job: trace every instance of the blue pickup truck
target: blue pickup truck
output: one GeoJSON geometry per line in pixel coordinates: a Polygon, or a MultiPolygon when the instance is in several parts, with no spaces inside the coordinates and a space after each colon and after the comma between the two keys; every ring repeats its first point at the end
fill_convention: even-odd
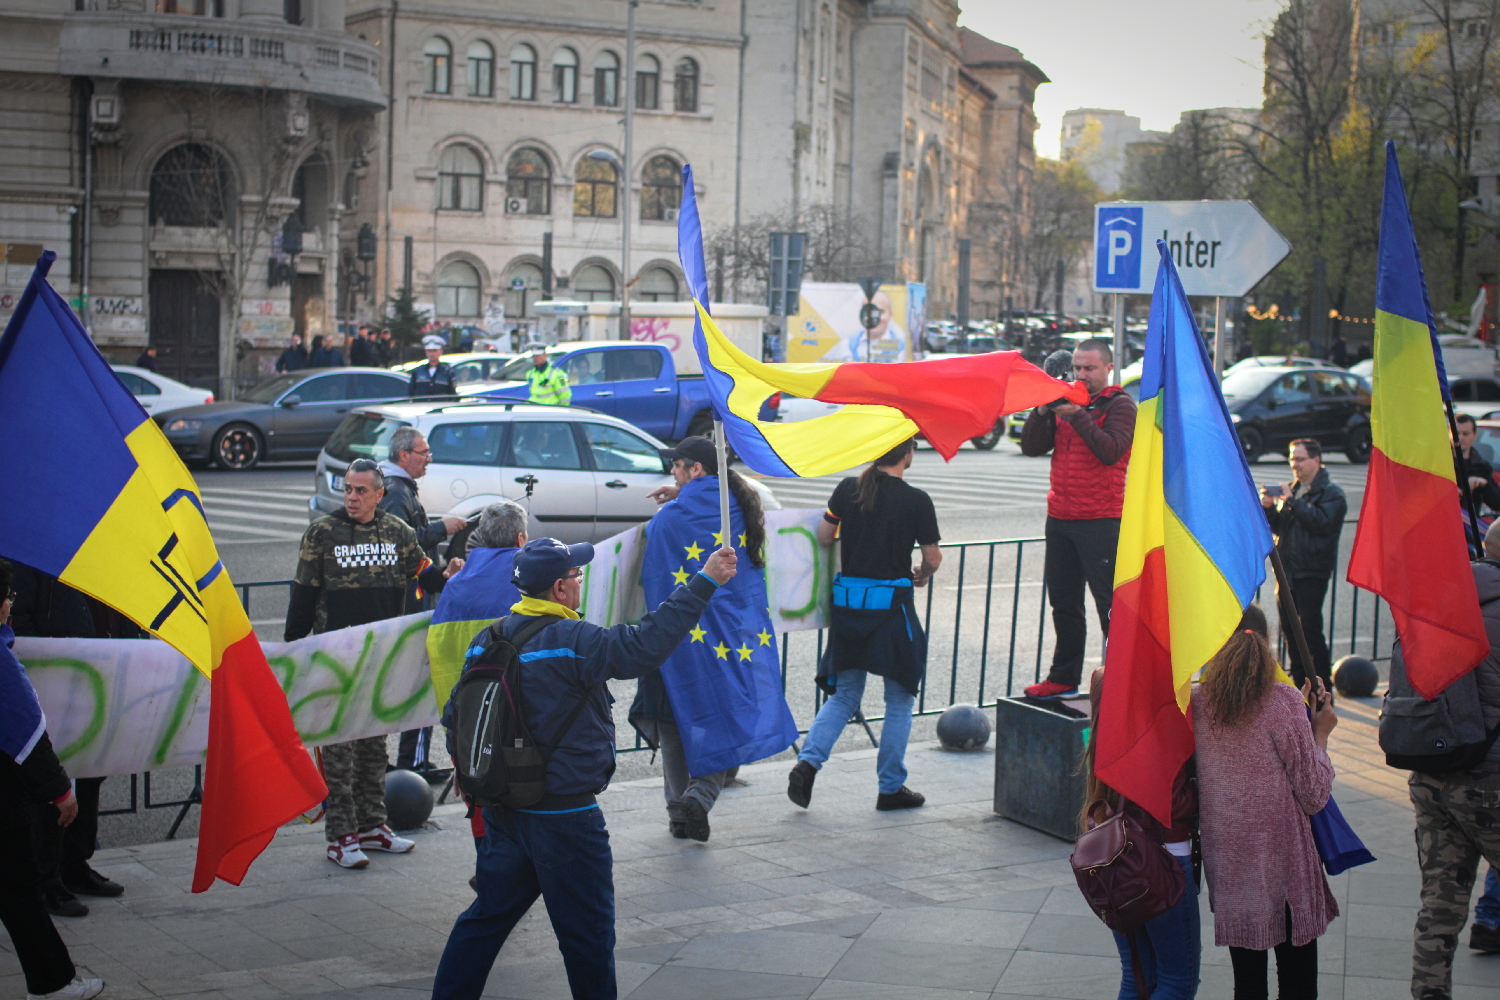
{"type": "MultiPolygon", "coordinates": [[[[660,344],[625,341],[582,341],[556,345],[548,350],[551,362],[569,375],[573,405],[586,407],[624,420],[667,442],[674,442],[688,436],[711,434],[712,422],[709,393],[701,374],[679,374],[670,351],[660,344]]],[[[509,381],[484,390],[479,395],[503,399],[527,399],[530,387],[523,381],[509,381]]],[[[508,365],[501,377],[518,378],[531,366],[527,357],[508,365]]],[[[774,404],[769,399],[761,411],[762,420],[776,420],[774,404]]]]}

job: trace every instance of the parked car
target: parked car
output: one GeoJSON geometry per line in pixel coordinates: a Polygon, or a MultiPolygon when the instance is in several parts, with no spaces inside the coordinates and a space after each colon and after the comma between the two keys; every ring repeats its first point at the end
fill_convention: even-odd
{"type": "MultiPolygon", "coordinates": [[[[454,369],[461,393],[468,384],[498,381],[502,370],[519,356],[508,353],[457,353],[441,355],[441,360],[454,369]]],[[[393,365],[392,370],[409,374],[413,369],[427,365],[425,359],[393,365]]]]}
{"type": "Polygon", "coordinates": [[[1225,376],[1249,369],[1273,367],[1282,368],[1288,367],[1331,368],[1337,369],[1340,367],[1321,359],[1278,355],[1254,356],[1243,359],[1227,367],[1224,371],[1225,376]]]}
{"type": "Polygon", "coordinates": [[[1450,377],[1449,382],[1450,395],[1456,412],[1465,413],[1478,418],[1487,417],[1493,414],[1500,415],[1500,379],[1492,377],[1450,377]]]}
{"type": "Polygon", "coordinates": [[[327,368],[302,370],[273,377],[256,385],[237,400],[189,406],[153,415],[182,460],[191,463],[206,462],[228,470],[247,470],[266,460],[313,459],[349,411],[358,403],[407,397],[408,377],[379,368],[327,368]]]}
{"type": "Polygon", "coordinates": [[[213,403],[215,398],[211,391],[193,387],[143,368],[124,365],[111,365],[112,369],[126,389],[130,392],[148,413],[162,412],[180,407],[213,403]]]}
{"type": "Polygon", "coordinates": [[[1350,463],[1363,463],[1369,460],[1372,444],[1370,425],[1371,390],[1362,378],[1337,368],[1279,367],[1249,367],[1225,376],[1221,389],[1247,459],[1254,464],[1265,451],[1284,452],[1290,441],[1302,437],[1316,438],[1326,450],[1343,450],[1350,463]]]}
{"type": "MultiPolygon", "coordinates": [[[[466,518],[501,500],[519,501],[531,511],[527,533],[533,537],[552,536],[568,543],[603,540],[651,517],[659,506],[647,494],[673,482],[659,451],[667,445],[620,419],[583,408],[486,401],[473,397],[451,403],[401,402],[361,407],[346,415],[319,455],[309,513],[314,519],[342,506],[343,473],[355,458],[385,459],[391,435],[400,427],[412,425],[424,433],[433,459],[419,483],[420,499],[432,518],[448,515],[466,518]]],[[[747,479],[768,509],[781,509],[770,490],[754,479],[747,479]]]]}
{"type": "MultiPolygon", "coordinates": [[[[567,374],[572,388],[572,403],[619,418],[665,441],[676,441],[688,436],[711,434],[713,425],[708,389],[701,375],[678,374],[670,351],[664,345],[630,341],[585,341],[562,344],[548,350],[550,360],[567,374]]],[[[522,380],[531,363],[529,355],[518,358],[497,374],[504,384],[484,389],[479,395],[490,399],[526,400],[530,387],[522,380]]]]}

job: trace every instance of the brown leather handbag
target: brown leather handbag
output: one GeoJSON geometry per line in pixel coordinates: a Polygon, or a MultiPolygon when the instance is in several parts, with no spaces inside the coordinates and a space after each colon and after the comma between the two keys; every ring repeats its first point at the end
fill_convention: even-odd
{"type": "Polygon", "coordinates": [[[1086,831],[1079,836],[1069,860],[1085,901],[1108,927],[1128,937],[1138,996],[1149,997],[1133,932],[1177,905],[1186,889],[1186,879],[1180,864],[1129,815],[1111,808],[1104,800],[1091,802],[1086,814],[1086,831]]]}

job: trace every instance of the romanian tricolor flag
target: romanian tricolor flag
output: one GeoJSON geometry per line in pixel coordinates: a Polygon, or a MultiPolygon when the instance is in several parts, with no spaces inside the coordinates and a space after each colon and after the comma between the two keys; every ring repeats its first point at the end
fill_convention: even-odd
{"type": "Polygon", "coordinates": [[[701,229],[690,165],[684,168],[684,193],[679,215],[679,257],[700,317],[693,337],[717,416],[723,420],[728,442],[749,467],[765,475],[814,477],[833,473],[875,459],[919,432],[948,460],[965,440],[989,433],[1004,415],[1065,398],[1085,406],[1089,393],[1081,384],[1055,381],[1014,351],[904,363],[764,363],[747,356],[730,342],[711,319],[701,229]],[[810,420],[783,424],[756,419],[763,402],[778,391],[846,406],[838,412],[810,420]]]}
{"type": "Polygon", "coordinates": [[[1265,561],[1273,546],[1270,530],[1206,350],[1165,243],[1158,241],[1161,260],[1153,295],[1143,365],[1141,395],[1122,512],[1106,663],[1110,696],[1102,700],[1096,732],[1096,773],[1106,784],[1170,825],[1172,781],[1194,750],[1189,702],[1191,678],[1233,634],[1265,575],[1265,561]]]}
{"type": "Polygon", "coordinates": [[[1388,142],[1378,261],[1374,347],[1372,426],[1373,444],[1366,489],[1348,570],[1348,582],[1381,595],[1389,604],[1402,644],[1408,675],[1415,690],[1431,700],[1488,654],[1490,648],[1480,611],[1464,535],[1462,510],[1445,407],[1447,381],[1433,325],[1424,278],[1393,142],[1388,142]]]}
{"type": "Polygon", "coordinates": [[[178,650],[211,680],[210,725],[194,892],[206,891],[217,876],[237,885],[280,825],[317,806],[327,791],[294,727],[284,693],[274,677],[214,545],[195,483],[156,424],[118,380],[70,309],[45,280],[56,253],[44,253],[0,341],[0,424],[6,435],[2,461],[12,479],[0,495],[0,555],[34,567],[111,606],[178,650]]]}

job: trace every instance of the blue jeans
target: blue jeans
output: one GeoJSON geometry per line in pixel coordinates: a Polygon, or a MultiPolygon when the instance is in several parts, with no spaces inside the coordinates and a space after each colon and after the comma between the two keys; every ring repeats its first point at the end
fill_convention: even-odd
{"type": "Polygon", "coordinates": [[[1475,904],[1474,913],[1474,922],[1489,929],[1500,929],[1500,878],[1494,865],[1490,865],[1486,879],[1483,894],[1475,904]]]}
{"type": "Polygon", "coordinates": [[[432,1000],[479,1000],[496,957],[510,932],[539,896],[543,897],[565,963],[572,995],[577,1000],[616,1000],[615,959],[615,912],[611,849],[602,811],[595,806],[583,810],[558,813],[531,813],[484,809],[486,830],[477,861],[477,898],[455,923],[438,967],[432,1000]]]}
{"type": "Polygon", "coordinates": [[[1123,966],[1119,1000],[1193,1000],[1198,990],[1201,946],[1199,908],[1191,858],[1177,856],[1187,878],[1186,888],[1178,904],[1136,932],[1137,949],[1144,965],[1144,978],[1151,990],[1149,998],[1139,998],[1136,989],[1128,940],[1123,934],[1113,933],[1123,966]]]}
{"type": "MultiPolygon", "coordinates": [[[[831,677],[836,691],[820,709],[806,737],[798,759],[821,769],[845,727],[860,707],[867,677],[864,670],[851,669],[838,672],[831,677]]],[[[904,756],[911,729],[914,697],[897,682],[887,678],[885,682],[885,716],[881,731],[877,761],[879,791],[884,794],[898,792],[907,778],[904,756]]]]}

